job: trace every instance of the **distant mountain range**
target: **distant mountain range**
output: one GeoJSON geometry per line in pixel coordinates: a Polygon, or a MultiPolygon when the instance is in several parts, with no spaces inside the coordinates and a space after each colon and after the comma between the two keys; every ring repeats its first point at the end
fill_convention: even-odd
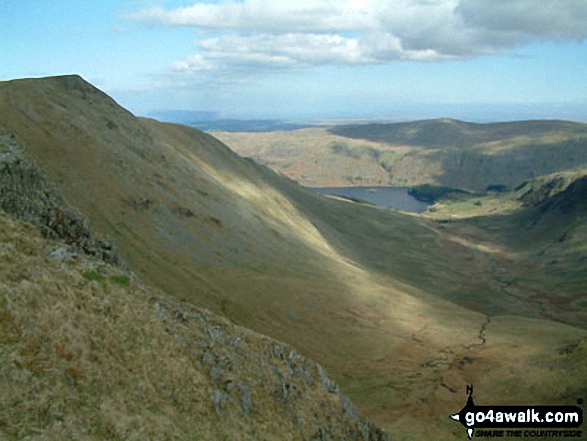
{"type": "Polygon", "coordinates": [[[217,113],[213,112],[178,110],[153,110],[144,112],[144,116],[164,122],[178,123],[194,127],[203,131],[249,132],[259,132],[282,131],[295,130],[310,127],[320,126],[321,122],[310,122],[288,121],[273,119],[240,119],[219,117],[217,113]]]}
{"type": "Polygon", "coordinates": [[[448,119],[397,123],[338,125],[329,128],[265,134],[239,133],[215,133],[217,137],[226,143],[239,154],[250,157],[307,186],[343,186],[376,185],[409,186],[431,183],[473,191],[482,191],[492,187],[514,188],[523,182],[538,176],[587,166],[587,124],[565,121],[523,121],[483,124],[478,124],[448,119]]]}

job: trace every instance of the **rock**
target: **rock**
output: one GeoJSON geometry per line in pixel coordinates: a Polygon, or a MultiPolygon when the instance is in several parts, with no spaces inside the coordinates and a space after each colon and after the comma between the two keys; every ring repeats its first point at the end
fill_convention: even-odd
{"type": "Polygon", "coordinates": [[[226,378],[223,382],[223,390],[226,392],[231,392],[236,386],[236,385],[233,379],[231,378],[226,378]]]}
{"type": "Polygon", "coordinates": [[[214,366],[210,372],[210,376],[211,380],[215,383],[220,383],[221,378],[223,377],[224,373],[223,369],[219,366],[214,366]]]}
{"type": "Polygon", "coordinates": [[[209,334],[212,339],[219,342],[223,342],[224,337],[223,334],[222,330],[218,328],[213,328],[208,330],[209,334]]]}
{"type": "Polygon", "coordinates": [[[357,418],[357,411],[355,407],[346,396],[341,396],[341,408],[342,410],[344,415],[351,418],[357,418]]]}
{"type": "Polygon", "coordinates": [[[296,415],[295,419],[295,423],[298,428],[302,428],[303,426],[303,419],[300,415],[296,415]]]}
{"type": "Polygon", "coordinates": [[[225,416],[225,412],[223,408],[223,402],[228,401],[229,397],[221,391],[215,388],[212,392],[212,401],[216,412],[219,416],[223,417],[225,416]]]}
{"type": "Polygon", "coordinates": [[[237,385],[240,395],[240,399],[241,407],[244,413],[248,416],[250,415],[252,406],[252,397],[250,389],[244,384],[241,383],[237,385]]]}
{"type": "Polygon", "coordinates": [[[63,260],[71,258],[76,257],[76,254],[69,251],[65,248],[61,247],[56,250],[50,253],[50,257],[56,258],[60,260],[63,260]]]}
{"type": "MultiPolygon", "coordinates": [[[[71,247],[74,251],[92,256],[118,266],[122,266],[122,262],[116,250],[115,241],[111,238],[106,238],[101,241],[94,239],[88,220],[80,213],[70,207],[60,195],[57,189],[46,177],[44,173],[27,154],[25,150],[8,131],[0,128],[0,187],[0,208],[13,217],[31,223],[36,226],[44,237],[61,242],[71,247]]],[[[64,259],[74,256],[67,256],[64,252],[60,252],[53,257],[64,259]]]]}
{"type": "Polygon", "coordinates": [[[214,362],[214,357],[209,352],[205,352],[202,356],[202,360],[204,364],[208,365],[212,365],[214,362]]]}
{"type": "Polygon", "coordinates": [[[320,365],[316,364],[322,387],[330,393],[336,394],[340,394],[340,390],[338,385],[328,377],[326,370],[320,365]]]}
{"type": "Polygon", "coordinates": [[[284,377],[284,376],[281,370],[276,366],[272,365],[271,368],[271,369],[278,378],[283,379],[284,377]]]}

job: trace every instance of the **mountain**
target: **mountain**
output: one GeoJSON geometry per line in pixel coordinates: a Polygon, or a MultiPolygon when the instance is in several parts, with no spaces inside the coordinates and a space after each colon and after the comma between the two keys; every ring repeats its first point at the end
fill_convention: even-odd
{"type": "MultiPolygon", "coordinates": [[[[47,212],[45,219],[35,218],[35,227],[18,219],[27,211],[13,212],[11,218],[0,210],[0,437],[4,440],[39,439],[47,440],[120,439],[136,440],[219,439],[251,440],[344,438],[349,439],[388,440],[388,436],[362,418],[321,366],[298,354],[292,347],[231,323],[200,308],[173,300],[157,290],[144,285],[125,269],[109,264],[89,251],[64,244],[92,233],[67,223],[47,234],[48,215],[56,209],[74,219],[81,218],[62,202],[36,204],[28,198],[35,177],[28,173],[26,180],[10,182],[27,196],[1,194],[3,202],[9,200],[38,213],[47,212]],[[41,238],[39,232],[52,236],[54,240],[41,238]]],[[[34,168],[21,151],[17,158],[1,159],[13,169],[31,172],[34,168]]],[[[15,147],[14,140],[2,140],[1,147],[15,147]]],[[[7,173],[0,174],[0,183],[6,183],[7,173]]]]}
{"type": "Polygon", "coordinates": [[[529,139],[540,139],[545,136],[553,137],[562,136],[587,137],[587,125],[575,122],[551,120],[543,120],[489,123],[481,124],[449,119],[437,119],[410,122],[379,124],[347,125],[330,128],[331,133],[345,137],[357,139],[363,139],[397,145],[410,145],[429,149],[450,147],[462,149],[482,144],[510,141],[522,137],[529,139]]]}
{"type": "Polygon", "coordinates": [[[504,282],[504,292],[512,296],[525,297],[527,301],[535,303],[543,317],[559,320],[563,317],[554,311],[564,311],[565,320],[579,324],[585,320],[585,288],[587,284],[587,276],[583,270],[587,257],[585,246],[587,242],[587,204],[587,168],[577,171],[556,173],[539,177],[526,182],[513,191],[462,198],[437,204],[426,215],[440,223],[446,232],[495,253],[500,252],[517,256],[518,266],[508,275],[500,269],[495,275],[504,282]]]}
{"type": "Polygon", "coordinates": [[[301,130],[287,133],[277,132],[269,134],[233,133],[214,133],[240,154],[251,157],[307,186],[334,186],[379,185],[412,186],[429,183],[479,192],[497,186],[513,189],[525,181],[543,175],[587,166],[587,124],[565,121],[525,121],[478,124],[449,119],[441,119],[398,123],[361,124],[334,126],[328,129],[301,130]]]}
{"type": "Polygon", "coordinates": [[[41,438],[47,440],[116,439],[323,439],[331,437],[384,441],[390,438],[371,422],[364,420],[322,366],[298,354],[294,348],[231,323],[203,309],[178,301],[143,283],[121,261],[112,238],[97,239],[86,217],[68,205],[57,189],[14,136],[4,129],[0,130],[0,288],[0,434],[3,440],[41,438]]]}
{"type": "Polygon", "coordinates": [[[294,182],[235,154],[224,143],[195,129],[133,116],[102,92],[76,76],[0,82],[0,124],[53,182],[65,201],[89,219],[98,237],[115,237],[118,253],[137,277],[177,301],[206,308],[244,326],[296,347],[299,352],[323,365],[362,413],[399,439],[421,439],[433,430],[439,439],[462,439],[461,428],[447,417],[461,408],[466,384],[472,384],[486,403],[568,403],[568,396],[585,393],[585,308],[578,303],[555,303],[532,279],[542,261],[524,253],[485,247],[448,225],[385,210],[326,199],[308,191],[294,182]],[[551,365],[561,370],[561,376],[552,376],[551,365]],[[508,289],[514,279],[516,291],[508,289]]]}

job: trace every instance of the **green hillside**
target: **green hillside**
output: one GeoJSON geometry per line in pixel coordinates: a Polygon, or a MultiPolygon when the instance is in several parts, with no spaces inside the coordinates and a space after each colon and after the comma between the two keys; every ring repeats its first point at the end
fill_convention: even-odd
{"type": "MultiPolygon", "coordinates": [[[[395,439],[421,439],[433,427],[440,440],[462,439],[462,429],[446,417],[463,406],[464,385],[473,383],[485,402],[516,403],[567,403],[566,396],[584,393],[584,349],[586,308],[578,301],[568,305],[542,300],[543,290],[535,280],[535,271],[545,262],[522,250],[508,250],[507,245],[480,243],[452,226],[394,212],[322,198],[267,168],[238,156],[219,140],[189,127],[136,118],[90,84],[75,76],[0,83],[0,123],[42,168],[71,205],[89,218],[97,233],[116,237],[119,253],[137,276],[175,299],[209,309],[247,327],[287,343],[324,365],[365,416],[389,431],[395,439]],[[523,295],[513,295],[507,288],[513,277],[523,295]],[[561,366],[565,376],[554,378],[549,366],[561,366]],[[577,351],[563,351],[571,344],[577,351]]],[[[583,273],[569,267],[578,284],[583,284],[583,273]]]]}
{"type": "Polygon", "coordinates": [[[465,149],[482,144],[506,142],[517,139],[538,140],[546,138],[577,137],[587,137],[587,125],[568,121],[548,120],[505,122],[481,124],[449,119],[439,119],[400,123],[348,125],[336,126],[330,129],[330,133],[349,138],[362,139],[396,145],[408,145],[432,149],[443,148],[454,148],[465,149]]]}
{"type": "Polygon", "coordinates": [[[30,224],[12,220],[0,211],[0,436],[4,440],[40,439],[47,440],[222,440],[299,440],[324,435],[355,439],[366,434],[371,441],[389,439],[372,424],[358,417],[356,410],[320,366],[301,356],[291,347],[235,325],[204,310],[174,300],[144,285],[120,269],[58,243],[44,240],[30,224]]]}

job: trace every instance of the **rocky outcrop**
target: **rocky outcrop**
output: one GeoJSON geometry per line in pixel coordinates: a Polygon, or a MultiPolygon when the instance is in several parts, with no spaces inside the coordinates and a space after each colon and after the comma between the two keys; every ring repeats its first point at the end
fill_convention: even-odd
{"type": "Polygon", "coordinates": [[[556,211],[566,215],[574,215],[585,214],[587,211],[587,176],[584,176],[573,181],[563,190],[559,192],[543,203],[540,207],[543,212],[556,211]]]}
{"type": "Polygon", "coordinates": [[[41,439],[50,441],[119,439],[202,440],[313,440],[389,441],[388,435],[361,416],[320,365],[301,355],[292,347],[234,324],[203,309],[174,300],[130,277],[120,269],[93,257],[74,252],[69,246],[41,239],[33,226],[9,218],[0,211],[0,422],[0,438],[8,440],[41,439]]]}
{"type": "Polygon", "coordinates": [[[341,393],[338,385],[330,379],[325,369],[313,361],[300,355],[293,347],[236,326],[205,311],[184,303],[159,298],[154,300],[158,318],[167,324],[166,330],[190,348],[200,369],[207,374],[212,388],[210,399],[216,415],[222,419],[231,418],[230,413],[235,413],[244,418],[254,418],[269,412],[281,415],[289,415],[289,419],[294,422],[301,438],[319,441],[336,439],[374,441],[385,441],[391,438],[371,422],[361,418],[353,404],[341,393]],[[195,340],[190,337],[194,331],[199,333],[200,338],[195,340]],[[313,433],[308,437],[303,435],[313,433]]]}
{"type": "Polygon", "coordinates": [[[29,156],[11,133],[4,129],[0,128],[0,208],[15,218],[34,224],[46,238],[64,243],[72,247],[76,251],[100,258],[106,262],[119,265],[121,260],[117,252],[114,240],[108,237],[100,240],[95,238],[86,218],[67,204],[59,194],[55,186],[50,183],[42,171],[29,156]]]}

